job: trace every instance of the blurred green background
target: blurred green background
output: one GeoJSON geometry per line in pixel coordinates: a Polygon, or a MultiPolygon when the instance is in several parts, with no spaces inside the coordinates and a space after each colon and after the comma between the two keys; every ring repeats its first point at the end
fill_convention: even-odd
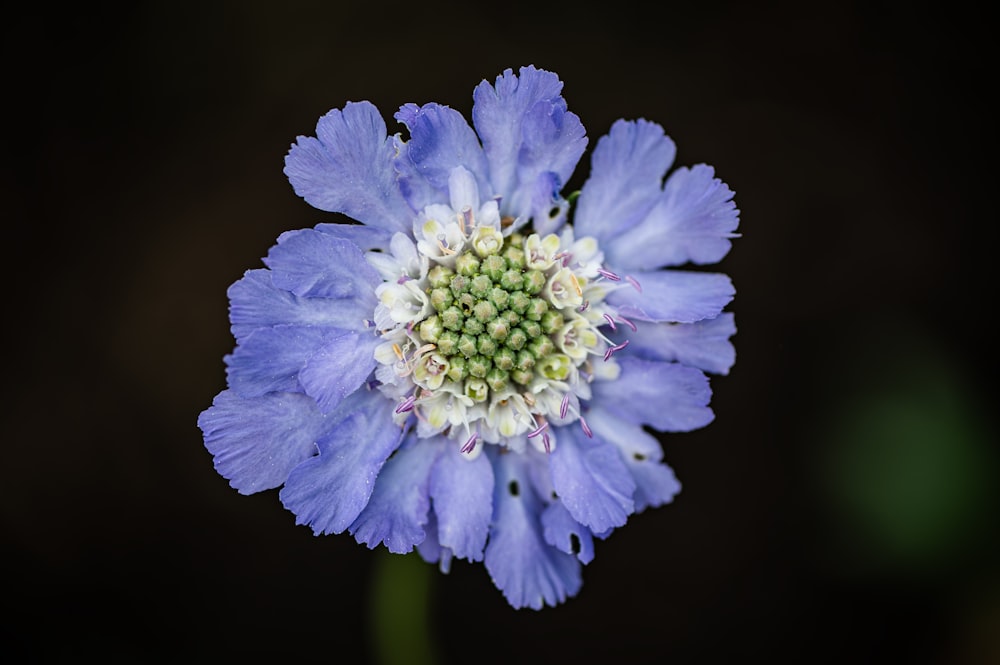
{"type": "MultiPolygon", "coordinates": [[[[144,662],[320,658],[333,662],[376,663],[380,655],[433,652],[440,663],[578,662],[697,663],[752,657],[795,663],[1000,663],[995,327],[995,115],[990,96],[989,23],[961,4],[922,10],[909,3],[660,3],[651,8],[548,4],[290,2],[134,3],[12,10],[2,22],[5,77],[2,196],[8,261],[4,484],[0,512],[5,557],[2,640],[37,660],[97,656],[144,662]],[[685,488],[672,505],[640,515],[598,547],[579,596],[543,612],[510,610],[482,567],[457,561],[447,577],[408,558],[394,561],[343,536],[316,538],[281,507],[275,492],[243,498],[215,473],[194,421],[224,384],[223,355],[231,350],[224,290],[265,254],[279,233],[334,219],[297,199],[281,172],[285,151],[329,109],[366,98],[380,107],[394,132],[392,114],[402,103],[440,101],[468,114],[475,84],[527,63],[557,72],[593,143],[620,117],[659,121],[678,144],[678,165],[708,162],[736,192],[743,236],[721,266],[736,282],[737,362],[730,376],[713,379],[716,422],[699,432],[663,437],[667,457],[685,488]]],[[[589,168],[589,149],[571,185],[580,186],[589,168]]]]}

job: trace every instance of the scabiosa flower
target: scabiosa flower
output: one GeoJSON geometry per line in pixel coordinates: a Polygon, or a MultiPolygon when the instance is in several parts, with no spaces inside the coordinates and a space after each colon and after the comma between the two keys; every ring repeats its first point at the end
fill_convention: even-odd
{"type": "Polygon", "coordinates": [[[393,553],[418,552],[446,572],[453,558],[482,563],[511,606],[537,608],[562,602],[581,588],[581,566],[594,558],[594,546],[635,513],[670,502],[680,487],[652,431],[681,433],[711,422],[709,373],[726,374],[734,361],[731,281],[723,274],[665,267],[718,262],[728,251],[739,219],[732,192],[706,164],[671,171],[676,146],[654,122],[620,120],[595,145],[590,173],[577,196],[560,193],[588,145],[583,125],[567,108],[557,75],[528,66],[481,83],[473,92],[472,125],[448,106],[404,104],[394,116],[409,132],[390,136],[378,110],[368,102],[351,103],[320,118],[314,137],[299,136],[287,155],[284,170],[296,193],[318,209],[346,215],[359,223],[327,223],[282,234],[263,260],[266,268],[250,270],[228,290],[235,350],[225,358],[228,386],[198,418],[216,468],[241,494],[279,488],[281,503],[317,534],[349,533],[372,549],[382,543],[393,553]]]}

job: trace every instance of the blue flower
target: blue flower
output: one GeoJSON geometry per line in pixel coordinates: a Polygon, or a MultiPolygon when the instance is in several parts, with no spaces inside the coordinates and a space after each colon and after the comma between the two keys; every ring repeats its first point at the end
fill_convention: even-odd
{"type": "Polygon", "coordinates": [[[580,591],[582,565],[593,560],[596,544],[640,511],[670,502],[680,487],[652,431],[682,432],[705,426],[713,419],[707,373],[726,374],[734,362],[732,314],[723,311],[735,293],[725,274],[673,267],[717,263],[729,250],[739,218],[732,191],[705,165],[671,170],[676,147],[660,126],[648,121],[617,121],[593,149],[591,171],[577,197],[561,195],[588,143],[583,126],[561,97],[562,83],[553,73],[526,66],[475,87],[472,125],[448,106],[404,104],[394,116],[409,132],[390,136],[380,112],[368,102],[351,103],[320,118],[313,137],[299,136],[286,157],[284,171],[296,193],[320,210],[344,214],[359,223],[328,223],[282,234],[264,259],[265,268],[250,270],[228,290],[235,350],[226,357],[227,387],[197,421],[218,472],[243,494],[278,488],[283,505],[317,534],[349,533],[372,549],[381,543],[396,554],[414,551],[447,572],[453,557],[482,563],[510,604],[516,608],[555,605],[580,591]]]}

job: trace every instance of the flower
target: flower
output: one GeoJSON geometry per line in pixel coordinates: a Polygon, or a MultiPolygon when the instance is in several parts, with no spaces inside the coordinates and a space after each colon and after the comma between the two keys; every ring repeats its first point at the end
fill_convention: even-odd
{"type": "Polygon", "coordinates": [[[593,149],[591,171],[577,196],[561,193],[588,145],[584,127],[561,96],[562,83],[555,74],[529,66],[475,87],[472,125],[448,106],[406,104],[394,115],[410,136],[390,135],[378,110],[368,102],[350,103],[319,118],[314,137],[299,136],[286,156],[284,171],[297,194],[318,209],[348,216],[357,223],[327,223],[282,234],[263,260],[266,268],[248,270],[228,291],[235,350],[225,357],[227,386],[197,420],[218,472],[244,495],[280,487],[280,502],[318,535],[348,532],[371,549],[383,543],[394,554],[414,551],[447,572],[453,558],[483,563],[495,584],[514,608],[553,606],[578,593],[597,538],[606,538],[633,514],[670,502],[680,487],[653,432],[691,431],[711,422],[709,373],[726,374],[734,361],[732,314],[723,311],[735,292],[724,274],[667,267],[718,262],[728,253],[739,219],[732,192],[706,164],[670,171],[676,147],[660,126],[647,120],[617,121],[593,149]]]}

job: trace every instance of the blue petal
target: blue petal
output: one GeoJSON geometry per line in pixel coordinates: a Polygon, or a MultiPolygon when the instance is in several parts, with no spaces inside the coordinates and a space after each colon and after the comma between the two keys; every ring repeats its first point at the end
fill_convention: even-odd
{"type": "Polygon", "coordinates": [[[697,165],[691,169],[683,168],[676,170],[668,180],[662,197],[641,222],[601,242],[606,260],[619,268],[644,270],[690,262],[704,264],[718,262],[728,253],[739,219],[739,213],[733,200],[733,192],[720,180],[714,177],[714,169],[705,165],[697,165]]]}
{"type": "Polygon", "coordinates": [[[357,224],[321,223],[313,227],[318,231],[352,243],[364,252],[376,250],[384,250],[389,247],[393,233],[383,229],[357,224]]]}
{"type": "Polygon", "coordinates": [[[587,437],[580,428],[573,427],[556,428],[557,445],[549,457],[553,486],[561,502],[576,521],[597,532],[624,525],[634,508],[632,498],[635,485],[616,449],[600,439],[587,437]]]}
{"type": "Polygon", "coordinates": [[[592,387],[593,393],[592,403],[596,406],[603,408],[630,422],[637,424],[647,424],[661,431],[688,431],[705,426],[713,420],[714,415],[708,405],[712,396],[707,377],[699,370],[674,363],[646,360],[629,356],[616,357],[621,373],[617,380],[595,382],[592,387]]]}
{"type": "Polygon", "coordinates": [[[340,239],[333,235],[312,229],[284,232],[278,239],[278,244],[272,247],[263,262],[273,270],[272,280],[275,286],[303,297],[352,298],[360,300],[372,312],[377,302],[373,291],[382,281],[377,271],[369,264],[358,246],[349,241],[340,239]]]}
{"type": "Polygon", "coordinates": [[[576,556],[585,565],[594,559],[594,550],[593,539],[591,530],[576,521],[560,501],[554,501],[546,507],[541,517],[546,542],[566,553],[576,556]]]}
{"type": "Polygon", "coordinates": [[[650,271],[630,274],[640,284],[641,290],[629,287],[621,288],[609,294],[606,301],[615,306],[623,316],[643,320],[688,323],[716,317],[733,298],[735,290],[729,277],[719,273],[690,272],[673,270],[650,271]]]}
{"type": "Polygon", "coordinates": [[[331,338],[307,360],[299,375],[299,382],[306,393],[315,399],[321,411],[325,413],[330,411],[340,404],[342,400],[359,388],[366,380],[376,365],[374,354],[375,349],[382,341],[372,333],[362,333],[348,332],[331,338]]]}
{"type": "Polygon", "coordinates": [[[519,78],[509,68],[496,78],[495,86],[484,80],[474,91],[473,122],[480,137],[489,163],[491,180],[495,192],[504,196],[503,210],[513,215],[529,215],[532,211],[526,208],[538,175],[552,171],[562,183],[568,180],[586,144],[578,117],[565,111],[565,102],[561,96],[562,83],[555,74],[529,66],[521,68],[519,78]],[[513,204],[514,199],[521,199],[521,204],[513,204]]]}
{"type": "Polygon", "coordinates": [[[730,339],[736,332],[733,313],[724,312],[715,318],[684,324],[636,322],[637,330],[633,332],[621,326],[613,336],[617,343],[627,338],[629,342],[628,350],[629,354],[652,360],[673,361],[709,372],[725,375],[735,362],[735,349],[730,339]]]}
{"type": "Polygon", "coordinates": [[[198,424],[203,433],[206,447],[213,456],[215,469],[241,494],[250,494],[280,486],[296,466],[315,454],[315,441],[323,427],[323,418],[312,399],[300,393],[277,393],[246,399],[239,397],[234,391],[226,390],[216,396],[211,407],[200,414],[198,424]]]}
{"type": "Polygon", "coordinates": [[[348,397],[328,420],[336,424],[317,444],[319,455],[309,458],[292,471],[279,495],[284,507],[296,514],[296,524],[311,526],[315,534],[340,533],[350,526],[368,503],[375,481],[387,458],[399,445],[403,431],[392,419],[393,402],[379,393],[360,390],[348,397]]]}
{"type": "Polygon", "coordinates": [[[301,392],[298,376],[308,359],[332,337],[338,336],[346,332],[333,328],[317,326],[279,325],[268,328],[260,328],[244,338],[232,353],[224,358],[229,387],[243,397],[254,397],[273,391],[301,392]]]}
{"type": "Polygon", "coordinates": [[[494,582],[514,608],[530,607],[537,610],[546,604],[555,605],[576,594],[582,585],[580,564],[574,556],[560,551],[545,542],[540,523],[541,502],[532,490],[524,455],[514,454],[499,455],[487,450],[493,463],[496,480],[494,495],[494,518],[484,558],[484,563],[494,582]]]}
{"type": "Polygon", "coordinates": [[[659,441],[643,429],[641,425],[629,422],[613,415],[607,409],[597,408],[587,413],[588,423],[596,436],[617,447],[635,481],[636,489],[634,496],[635,508],[637,513],[648,507],[656,507],[669,503],[680,490],[680,485],[671,469],[661,462],[663,454],[659,441]]]}
{"type": "Polygon", "coordinates": [[[282,324],[326,326],[347,330],[358,330],[363,328],[365,319],[371,318],[374,308],[367,298],[303,298],[273,285],[271,270],[255,269],[246,272],[243,278],[231,285],[228,291],[231,330],[237,342],[241,342],[246,336],[259,328],[267,328],[282,324]]]}
{"type": "Polygon", "coordinates": [[[393,142],[387,139],[386,124],[376,108],[368,102],[347,103],[343,111],[335,109],[319,119],[316,129],[317,138],[299,136],[286,157],[284,171],[297,194],[321,210],[343,213],[365,224],[393,231],[405,231],[412,225],[412,214],[400,191],[392,164],[395,153],[393,142]]]}
{"type": "Polygon", "coordinates": [[[409,129],[410,140],[399,145],[400,155],[394,164],[400,175],[400,184],[412,208],[419,210],[430,204],[448,201],[449,195],[448,186],[450,174],[454,168],[461,166],[473,173],[483,200],[492,195],[486,157],[475,133],[460,113],[448,107],[437,104],[428,104],[421,107],[414,104],[406,104],[394,116],[409,129]]]}
{"type": "Polygon", "coordinates": [[[412,438],[409,445],[404,445],[386,463],[377,477],[374,491],[366,507],[348,529],[359,543],[367,544],[372,549],[382,542],[391,553],[402,554],[409,552],[425,539],[426,533],[424,527],[427,523],[430,504],[428,487],[431,468],[443,448],[440,440],[412,438]]]}
{"type": "Polygon", "coordinates": [[[481,562],[493,511],[493,499],[494,479],[492,466],[486,455],[481,455],[470,461],[453,442],[446,446],[433,469],[430,481],[430,493],[437,519],[438,539],[441,545],[451,549],[456,557],[481,562]]]}
{"type": "Polygon", "coordinates": [[[663,178],[673,162],[676,152],[675,145],[659,125],[644,120],[632,121],[619,120],[613,124],[609,133],[598,140],[591,159],[591,172],[581,190],[574,214],[574,228],[578,237],[593,236],[603,245],[643,219],[661,197],[663,178]]]}

